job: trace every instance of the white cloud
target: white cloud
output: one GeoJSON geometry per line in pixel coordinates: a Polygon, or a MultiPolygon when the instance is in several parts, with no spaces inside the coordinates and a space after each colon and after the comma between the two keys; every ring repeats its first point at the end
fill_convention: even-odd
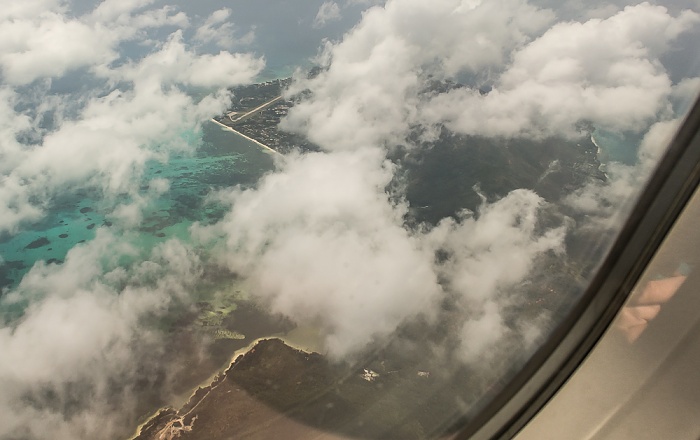
{"type": "Polygon", "coordinates": [[[593,123],[602,128],[643,131],[668,109],[672,83],[659,58],[679,35],[697,24],[700,15],[688,10],[672,15],[664,8],[646,3],[627,8],[605,19],[560,22],[541,34],[554,18],[552,11],[538,9],[524,2],[514,1],[464,3],[443,0],[436,2],[387,2],[386,7],[369,9],[359,24],[338,44],[328,44],[321,58],[329,68],[313,80],[302,80],[292,92],[308,88],[313,94],[293,108],[283,124],[284,128],[306,134],[317,144],[332,150],[379,144],[400,145],[412,127],[442,124],[459,133],[512,137],[578,136],[581,122],[593,123]],[[476,81],[494,85],[486,96],[471,88],[456,89],[427,100],[419,95],[428,74],[438,78],[453,78],[461,72],[471,75],[476,81]]]}
{"type": "Polygon", "coordinates": [[[109,63],[117,56],[114,47],[118,40],[115,34],[104,28],[94,28],[77,20],[65,20],[62,15],[55,13],[40,14],[40,19],[5,20],[0,25],[0,67],[4,82],[12,84],[27,84],[38,78],[48,76],[59,76],[70,70],[96,63],[109,63]]]}
{"type": "Polygon", "coordinates": [[[28,0],[21,2],[13,2],[6,5],[0,12],[0,19],[15,18],[21,18],[34,17],[42,13],[51,12],[58,12],[65,11],[67,6],[65,2],[61,0],[28,0]]]}
{"type": "Polygon", "coordinates": [[[19,114],[15,112],[14,108],[18,101],[17,93],[11,88],[3,86],[0,90],[0,140],[0,172],[7,172],[13,169],[22,159],[25,153],[20,143],[17,139],[18,133],[26,132],[32,128],[32,122],[30,117],[25,114],[19,114]]]}
{"type": "Polygon", "coordinates": [[[139,1],[129,0],[124,1],[118,0],[104,0],[88,15],[79,18],[83,21],[93,24],[100,24],[118,30],[122,39],[133,38],[132,35],[148,28],[156,28],[166,26],[189,27],[188,17],[184,13],[176,11],[173,7],[167,6],[157,9],[146,9],[146,7],[154,3],[154,0],[139,1]]]}
{"type": "Polygon", "coordinates": [[[585,121],[602,128],[618,131],[643,131],[668,109],[672,83],[658,57],[678,35],[698,22],[700,15],[687,10],[676,17],[670,16],[665,8],[645,3],[628,8],[607,19],[592,19],[584,23],[568,22],[556,24],[543,35],[514,53],[512,63],[496,82],[492,91],[485,96],[471,89],[461,89],[436,97],[425,109],[426,117],[436,122],[446,122],[448,127],[456,132],[492,136],[579,136],[578,123],[585,121]]]}
{"type": "Polygon", "coordinates": [[[589,222],[585,227],[600,230],[616,230],[627,215],[641,189],[642,189],[661,156],[666,150],[681,121],[679,118],[654,123],[643,138],[639,148],[637,162],[632,165],[628,165],[612,162],[606,166],[607,181],[593,181],[576,190],[566,198],[565,202],[578,211],[587,214],[589,222]]]}
{"type": "Polygon", "coordinates": [[[0,22],[0,34],[6,32],[8,37],[0,43],[0,66],[5,84],[0,93],[0,110],[4,116],[0,132],[5,142],[0,147],[0,157],[4,159],[0,167],[0,233],[15,232],[24,223],[38,220],[54,195],[67,188],[92,187],[102,191],[107,200],[126,192],[136,198],[144,165],[149,160],[167,161],[169,152],[192,150],[178,136],[185,130],[196,128],[201,122],[224,110],[231,99],[226,88],[250,81],[264,67],[264,61],[248,54],[221,52],[217,54],[197,54],[183,42],[181,30],[176,31],[150,55],[115,67],[110,63],[120,56],[116,51],[120,43],[135,37],[147,28],[187,24],[187,17],[169,7],[143,10],[144,4],[106,1],[85,16],[74,18],[64,15],[60,8],[32,17],[22,11],[13,14],[25,18],[8,19],[0,22]],[[85,67],[94,75],[90,78],[100,90],[47,97],[47,88],[38,83],[22,90],[24,99],[33,101],[19,103],[15,88],[47,76],[60,76],[77,67],[85,67]],[[39,130],[36,126],[43,111],[56,115],[53,128],[39,130]],[[186,87],[207,88],[210,93],[196,99],[184,91],[186,87]],[[23,133],[33,133],[33,143],[29,145],[16,140],[23,133]],[[69,115],[64,115],[64,108],[73,108],[69,115]]]}
{"type": "Polygon", "coordinates": [[[193,127],[201,120],[225,107],[228,98],[222,94],[215,102],[203,101],[198,104],[184,93],[176,89],[165,91],[158,87],[150,88],[136,88],[130,91],[115,91],[104,97],[90,99],[77,120],[65,121],[58,129],[46,135],[41,144],[30,149],[22,147],[24,154],[13,157],[21,159],[3,177],[4,185],[0,188],[1,214],[0,230],[12,231],[25,221],[36,220],[38,214],[56,193],[67,187],[93,187],[102,191],[104,196],[109,199],[119,194],[137,192],[142,171],[148,160],[167,160],[168,151],[188,151],[192,146],[184,144],[179,138],[179,134],[188,127],[193,127]],[[30,203],[31,198],[39,201],[30,203]]]}
{"type": "Polygon", "coordinates": [[[346,0],[345,5],[345,7],[356,5],[366,6],[375,5],[382,5],[386,3],[386,0],[346,0]]]}
{"type": "Polygon", "coordinates": [[[154,0],[136,1],[138,0],[104,0],[95,7],[90,16],[99,21],[104,22],[116,21],[127,22],[132,18],[132,13],[142,8],[150,5],[154,3],[154,0]]]}
{"type": "Polygon", "coordinates": [[[222,222],[206,227],[194,226],[193,233],[204,245],[213,246],[220,263],[251,282],[251,292],[274,312],[284,314],[299,323],[313,323],[321,328],[327,353],[334,359],[350,358],[375,340],[388,336],[401,324],[420,315],[429,321],[437,316],[441,298],[455,294],[466,313],[459,322],[468,338],[460,340],[464,360],[470,361],[491,343],[475,346],[473,328],[503,327],[501,333],[491,335],[495,342],[503,333],[518,338],[517,332],[501,323],[503,308],[515,301],[508,291],[530,274],[537,258],[548,252],[562,253],[566,226],[538,231],[538,213],[546,203],[532,191],[519,190],[494,203],[484,203],[476,215],[465,214],[460,220],[446,219],[430,230],[408,230],[402,222],[407,206],[392,201],[387,189],[394,171],[377,148],[352,152],[318,153],[287,157],[276,172],[265,177],[256,189],[236,190],[220,196],[233,206],[222,222]],[[448,257],[435,263],[436,252],[445,252],[448,257]]]}
{"type": "Polygon", "coordinates": [[[502,290],[503,286],[510,286],[520,281],[530,272],[534,258],[545,251],[552,250],[563,252],[563,240],[566,230],[562,227],[550,230],[539,236],[535,233],[540,208],[545,204],[544,200],[534,192],[527,190],[516,190],[494,204],[484,204],[480,209],[478,218],[473,218],[469,215],[459,221],[448,218],[444,220],[431,232],[429,239],[436,240],[440,247],[449,252],[452,257],[441,269],[449,278],[451,288],[468,296],[470,300],[481,302],[491,299],[493,293],[502,290]]]}
{"type": "Polygon", "coordinates": [[[134,253],[125,242],[100,230],[96,239],[69,252],[64,265],[58,266],[38,263],[25,278],[17,290],[4,297],[3,301],[19,300],[32,302],[22,319],[0,329],[0,386],[4,390],[0,397],[0,438],[54,438],[59,440],[80,438],[109,439],[130,434],[130,426],[139,414],[134,413],[137,401],[134,397],[140,386],[139,380],[148,380],[148,368],[154,368],[165,350],[162,337],[153,326],[145,324],[144,318],[161,316],[170,304],[185,297],[185,289],[197,279],[200,270],[198,259],[177,241],[167,242],[156,248],[147,261],[126,270],[119,267],[118,258],[134,253]]]}
{"type": "Polygon", "coordinates": [[[419,93],[428,74],[435,74],[438,78],[500,66],[511,50],[527,41],[529,35],[536,34],[554,18],[551,11],[537,9],[520,0],[503,0],[466,5],[456,0],[442,0],[428,3],[416,0],[387,2],[384,8],[372,8],[365,13],[362,20],[340,43],[328,45],[323,56],[329,68],[313,80],[299,82],[298,89],[310,88],[312,96],[294,107],[283,124],[284,128],[302,132],[316,143],[329,150],[350,149],[386,143],[393,144],[402,143],[411,125],[420,123],[417,112],[419,93]]]}
{"type": "MultiPolygon", "coordinates": [[[[501,137],[581,136],[580,124],[584,123],[611,130],[632,130],[642,133],[657,121],[673,118],[674,87],[659,57],[680,34],[696,24],[699,15],[688,10],[672,16],[665,8],[644,4],[622,10],[598,11],[602,18],[559,22],[546,29],[555,20],[552,11],[518,1],[462,2],[446,0],[428,3],[416,1],[387,2],[384,8],[371,8],[341,42],[327,44],[319,59],[328,68],[313,79],[300,79],[289,94],[309,90],[281,124],[284,129],[300,132],[329,152],[328,156],[350,161],[368,151],[386,150],[405,142],[413,129],[430,130],[443,124],[456,133],[501,137]],[[487,95],[466,87],[442,93],[424,93],[429,76],[439,80],[464,75],[495,86],[487,95]]],[[[507,293],[531,274],[537,259],[549,252],[562,253],[568,224],[538,233],[537,217],[545,202],[531,191],[519,190],[492,204],[485,204],[477,216],[445,221],[428,233],[407,232],[403,239],[420,243],[418,249],[445,250],[451,258],[432,267],[443,289],[459,294],[466,318],[462,324],[461,348],[465,362],[476,360],[487,348],[498,354],[491,342],[517,339],[520,326],[506,326],[502,311],[514,301],[507,293]],[[492,339],[471,339],[479,330],[491,332],[492,339]]],[[[266,268],[265,275],[254,273],[252,278],[267,280],[260,291],[270,291],[278,310],[298,319],[322,317],[333,339],[344,340],[333,331],[340,329],[360,347],[371,340],[371,332],[358,336],[351,327],[337,324],[325,308],[303,300],[302,290],[283,286],[305,286],[296,277],[309,272],[320,278],[305,261],[317,252],[322,254],[319,235],[332,244],[336,237],[323,232],[325,227],[305,217],[301,231],[291,224],[277,222],[296,209],[281,200],[275,203],[281,210],[268,213],[256,203],[266,195],[265,190],[235,197],[227,229],[219,232],[229,239],[229,259],[243,258],[240,264],[266,268]],[[289,227],[309,245],[309,253],[301,243],[283,235],[289,227]],[[269,219],[241,220],[250,211],[269,219]],[[260,244],[250,251],[250,241],[260,244]]],[[[598,212],[617,208],[632,194],[628,179],[611,178],[609,200],[586,201],[598,212]]],[[[310,176],[293,173],[295,180],[276,187],[299,186],[352,189],[354,185],[328,174],[322,183],[309,184],[310,176]]],[[[355,179],[371,181],[378,161],[368,163],[355,179]]],[[[318,266],[327,268],[323,273],[343,272],[331,267],[327,256],[318,266]]],[[[375,198],[387,198],[384,187],[374,186],[375,198]]],[[[301,204],[307,212],[316,213],[318,200],[312,205],[301,204]]],[[[576,196],[581,202],[593,192],[583,189],[576,196]]],[[[293,205],[299,202],[297,192],[285,196],[293,205]]],[[[276,178],[288,181],[291,165],[276,178]]],[[[538,332],[529,327],[527,340],[532,342],[538,332]]],[[[356,212],[363,212],[363,205],[356,201],[356,212]]],[[[335,205],[329,200],[322,203],[327,208],[335,205]]],[[[362,224],[349,223],[354,230],[362,224]]],[[[382,242],[388,252],[393,247],[382,242]]],[[[393,327],[401,320],[391,319],[393,327]]],[[[632,169],[619,172],[631,175],[632,169]]]]}
{"type": "MultiPolygon", "coordinates": [[[[546,30],[556,20],[553,12],[522,1],[401,0],[370,9],[341,42],[327,44],[322,56],[327,69],[314,79],[298,81],[294,91],[311,91],[290,112],[283,126],[307,136],[327,152],[288,156],[253,189],[224,191],[220,198],[232,207],[221,223],[191,230],[200,242],[211,244],[218,261],[251,282],[253,294],[272,309],[300,322],[313,322],[323,329],[328,354],[337,359],[355,354],[413,317],[440,318],[440,301],[454,298],[462,315],[453,319],[457,357],[468,363],[503,352],[503,340],[531,343],[537,338],[537,324],[508,321],[504,310],[518,301],[516,287],[535,271],[539,257],[563,252],[568,223],[547,229],[537,221],[547,205],[535,192],[522,189],[482,205],[478,211],[412,230],[404,224],[407,206],[394,186],[396,167],[386,160],[387,150],[404,142],[411,132],[445,124],[455,132],[491,136],[533,136],[576,135],[579,122],[592,122],[603,128],[648,131],[640,151],[640,168],[612,166],[608,185],[591,184],[574,193],[566,202],[580,210],[608,218],[642,181],[634,173],[647,172],[676,122],[674,111],[688,91],[697,90],[697,79],[674,86],[659,58],[679,34],[699,21],[695,12],[672,13],[646,3],[614,14],[612,9],[599,9],[596,20],[561,22],[546,30]],[[459,78],[496,85],[487,96],[464,88],[440,94],[425,91],[429,79],[459,78]]],[[[0,11],[0,65],[4,82],[0,93],[0,234],[38,219],[57,192],[83,187],[98,188],[122,226],[134,226],[147,199],[167,189],[167,181],[154,181],[152,194],[138,192],[146,161],[167,160],[169,153],[192,150],[177,135],[226,108],[229,98],[227,87],[250,81],[263,68],[263,60],[243,53],[199,54],[207,42],[230,48],[233,29],[228,8],[215,10],[193,34],[199,46],[189,46],[178,29],[143,58],[118,63],[120,44],[147,37],[151,28],[190,26],[188,17],[172,8],[151,9],[139,2],[106,1],[86,16],[70,17],[63,3],[32,1],[0,11]],[[36,129],[38,110],[24,111],[18,97],[41,82],[81,68],[100,86],[93,92],[48,100],[48,110],[62,114],[53,128],[36,129]],[[197,100],[184,91],[191,86],[211,93],[197,100]],[[115,195],[131,194],[131,204],[118,204],[115,195]],[[66,40],[68,31],[81,35],[84,41],[66,40]],[[21,133],[32,133],[32,143],[23,143],[21,133]],[[75,100],[73,111],[62,113],[75,100]]],[[[63,266],[38,264],[2,302],[31,302],[24,318],[0,330],[0,437],[24,433],[46,438],[110,438],[130,409],[132,385],[162,341],[142,323],[145,316],[159,315],[170,302],[188,297],[185,288],[199,276],[199,259],[177,241],[160,246],[141,264],[118,268],[119,257],[135,252],[126,244],[100,230],[95,241],[71,250],[63,266]],[[54,391],[63,404],[71,395],[68,386],[83,380],[93,395],[73,416],[33,399],[43,390],[54,391]],[[106,384],[115,377],[127,385],[118,406],[108,397],[106,384]]],[[[340,15],[338,3],[326,2],[328,10],[319,15],[324,23],[340,15]]]]}
{"type": "Polygon", "coordinates": [[[679,83],[674,86],[671,96],[671,100],[674,106],[674,110],[675,114],[680,115],[686,114],[697,99],[700,92],[700,77],[694,77],[690,78],[684,78],[679,83]]]}
{"type": "Polygon", "coordinates": [[[459,354],[463,361],[473,364],[479,362],[488,362],[489,358],[496,354],[495,348],[509,330],[505,325],[501,315],[501,311],[495,303],[489,302],[483,308],[480,315],[474,319],[467,320],[461,330],[460,339],[462,342],[459,354]]]}
{"type": "Polygon", "coordinates": [[[195,41],[204,44],[212,42],[225,49],[230,49],[237,45],[244,45],[251,44],[255,38],[254,29],[241,36],[235,37],[235,29],[232,22],[227,21],[231,14],[231,10],[227,8],[222,8],[212,13],[199,28],[198,27],[194,36],[195,41]]]}
{"type": "Polygon", "coordinates": [[[134,192],[145,162],[150,159],[167,160],[167,150],[190,148],[178,141],[178,133],[223,110],[230,99],[224,88],[250,80],[262,67],[263,61],[244,54],[197,55],[185,46],[178,30],[160,50],[144,59],[116,68],[110,66],[119,56],[119,44],[142,35],[147,29],[168,26],[187,26],[187,17],[169,7],[144,10],[144,3],[105,1],[88,14],[78,17],[68,16],[64,5],[30,2],[6,11],[0,23],[0,70],[4,84],[0,96],[0,110],[3,114],[0,178],[0,233],[14,232],[24,223],[38,220],[52,196],[70,186],[92,186],[102,190],[107,197],[125,192],[134,192]],[[105,88],[101,97],[94,92],[47,96],[48,88],[36,80],[47,77],[59,77],[77,68],[86,68],[99,76],[94,85],[105,88]],[[196,101],[179,88],[183,86],[216,87],[223,89],[196,101]],[[38,129],[39,120],[44,112],[54,115],[54,127],[38,129]],[[101,77],[122,85],[116,90],[108,84],[98,85],[101,77]],[[33,86],[21,89],[24,102],[19,102],[16,87],[35,82],[33,86]],[[24,134],[30,134],[31,145],[18,140],[24,134]],[[63,115],[66,108],[73,108],[70,115],[63,115]],[[38,9],[45,8],[41,14],[31,14],[38,9]]]}
{"type": "Polygon", "coordinates": [[[320,7],[315,18],[313,23],[314,27],[320,28],[324,26],[329,22],[339,20],[341,17],[340,7],[336,2],[332,1],[325,1],[320,7]]]}
{"type": "Polygon", "coordinates": [[[67,16],[62,8],[57,7],[46,9],[37,14],[29,14],[45,5],[30,2],[25,7],[12,10],[0,21],[0,70],[4,82],[16,85],[28,84],[41,77],[56,77],[79,68],[100,65],[107,65],[118,58],[118,44],[142,36],[145,29],[167,26],[187,26],[187,17],[182,13],[178,13],[167,7],[137,12],[144,6],[138,2],[118,2],[109,0],[102,3],[90,14],[76,18],[67,16]]]}
{"type": "Polygon", "coordinates": [[[233,27],[231,23],[226,22],[231,12],[229,8],[222,8],[212,13],[202,25],[197,28],[194,38],[198,41],[203,43],[216,42],[220,47],[229,48],[233,46],[233,41],[232,37],[233,27]]]}
{"type": "Polygon", "coordinates": [[[388,335],[405,319],[424,313],[430,315],[431,305],[440,290],[431,266],[432,255],[421,248],[420,242],[401,226],[405,206],[392,204],[384,190],[392,177],[392,168],[377,150],[365,150],[357,153],[313,154],[286,159],[280,171],[263,179],[256,190],[235,191],[229,195],[233,208],[223,221],[212,227],[194,229],[201,239],[225,244],[220,255],[229,268],[250,280],[256,295],[270,305],[273,312],[280,312],[299,322],[318,322],[324,332],[328,354],[335,358],[354,354],[375,338],[388,335]]]}
{"type": "Polygon", "coordinates": [[[131,80],[139,85],[152,82],[156,85],[165,84],[179,84],[210,88],[217,87],[229,87],[249,82],[264,67],[264,60],[249,54],[232,53],[222,51],[215,55],[206,54],[198,55],[189,50],[184,44],[181,31],[175,31],[160,50],[149,55],[135,63],[131,63],[116,69],[110,70],[106,73],[113,78],[131,80]]]}
{"type": "Polygon", "coordinates": [[[464,213],[460,220],[444,219],[425,238],[429,245],[446,253],[450,257],[436,266],[436,270],[448,290],[458,294],[464,309],[464,320],[461,331],[459,356],[466,362],[472,363],[478,360],[487,363],[491,358],[502,355],[497,343],[507,335],[514,336],[519,331],[504,324],[504,308],[518,301],[513,292],[516,285],[531,275],[537,258],[548,252],[564,254],[564,240],[567,230],[567,224],[541,232],[537,232],[539,212],[546,204],[541,197],[529,190],[516,190],[494,203],[483,203],[476,218],[470,213],[464,213]]]}

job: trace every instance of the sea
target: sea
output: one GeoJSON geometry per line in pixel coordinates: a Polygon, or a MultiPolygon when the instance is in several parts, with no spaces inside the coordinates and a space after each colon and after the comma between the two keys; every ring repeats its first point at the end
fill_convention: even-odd
{"type": "MultiPolygon", "coordinates": [[[[274,163],[268,153],[246,139],[207,120],[198,131],[184,134],[188,141],[197,146],[195,154],[173,156],[165,163],[154,161],[148,164],[143,177],[143,192],[148,192],[148,182],[155,178],[166,178],[170,183],[170,189],[145,209],[143,222],[133,243],[145,251],[172,237],[188,241],[188,227],[194,222],[212,222],[223,215],[223,209],[214,205],[203,205],[205,196],[212,191],[237,185],[252,185],[266,172],[272,169],[274,163]]],[[[310,68],[324,41],[338,41],[358,20],[365,6],[358,4],[348,5],[338,19],[323,26],[314,26],[314,19],[323,0],[301,2],[282,0],[264,0],[253,2],[241,0],[210,0],[202,3],[183,0],[168,0],[167,3],[188,14],[196,24],[220,8],[229,8],[235,44],[229,51],[252,53],[265,59],[266,67],[254,80],[260,82],[289,77],[298,68],[310,68]]],[[[40,222],[24,226],[23,230],[13,235],[0,236],[0,294],[14,288],[37,261],[61,264],[72,247],[94,238],[99,228],[112,228],[112,223],[97,191],[80,190],[65,193],[52,200],[40,222]]],[[[89,87],[90,79],[86,72],[77,72],[52,82],[51,93],[69,93],[89,87]]],[[[121,46],[122,62],[138,59],[154,48],[134,43],[121,46]]],[[[73,9],[75,14],[88,13],[93,6],[89,1],[78,1],[73,9]]],[[[167,28],[150,35],[156,40],[165,40],[172,30],[167,28]]],[[[196,29],[183,29],[184,40],[192,39],[196,29]]],[[[197,50],[215,53],[221,49],[204,45],[197,50]]]]}
{"type": "MultiPolygon", "coordinates": [[[[148,182],[157,178],[167,179],[170,183],[169,189],[144,209],[143,221],[133,237],[132,244],[144,251],[142,255],[159,243],[174,237],[186,242],[190,239],[188,229],[195,222],[210,223],[219,220],[225,212],[223,208],[214,204],[205,204],[206,195],[216,190],[237,185],[251,186],[265,173],[274,168],[271,154],[252,142],[207,120],[199,130],[184,134],[190,142],[200,145],[193,154],[172,156],[166,163],[154,161],[148,163],[143,176],[141,191],[148,192],[148,182]]],[[[42,260],[49,264],[62,264],[69,250],[78,244],[92,240],[99,228],[112,228],[113,224],[108,211],[103,205],[99,192],[92,190],[82,190],[61,195],[50,204],[41,222],[29,226],[17,234],[0,238],[0,255],[3,261],[0,265],[0,289],[13,289],[36,262],[42,260]]]]}
{"type": "Polygon", "coordinates": [[[637,161],[639,147],[642,139],[642,135],[636,133],[620,132],[615,132],[599,128],[595,128],[591,135],[591,141],[598,147],[598,159],[601,164],[601,168],[604,172],[607,166],[612,162],[621,163],[627,165],[634,165],[637,161]]]}

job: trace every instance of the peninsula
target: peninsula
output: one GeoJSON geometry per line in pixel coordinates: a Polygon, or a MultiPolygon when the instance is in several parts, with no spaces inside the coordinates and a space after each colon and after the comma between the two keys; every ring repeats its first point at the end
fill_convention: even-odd
{"type": "MultiPolygon", "coordinates": [[[[236,298],[228,302],[218,297],[197,303],[200,310],[194,319],[203,330],[222,338],[218,344],[241,348],[254,338],[260,338],[208,384],[197,389],[183,407],[162,409],[142,426],[134,440],[212,440],[236,438],[337,439],[355,438],[408,440],[442,436],[466,421],[500,390],[523,361],[518,350],[501,354],[514,369],[482,369],[441,357],[425,356],[439,347],[455,346],[454,335],[458,333],[466,311],[448,297],[440,306],[441,320],[436,325],[419,319],[403,323],[392,336],[370,346],[356,358],[337,364],[317,353],[298,350],[271,336],[288,334],[293,324],[275,320],[278,331],[266,333],[256,324],[266,313],[236,298]],[[242,334],[251,339],[237,339],[242,334]]],[[[521,187],[533,190],[546,200],[540,226],[557,226],[564,216],[578,220],[562,201],[567,195],[591,180],[607,178],[600,170],[596,146],[585,135],[578,139],[507,140],[455,135],[443,126],[437,139],[422,144],[418,135],[414,137],[415,144],[424,148],[394,148],[388,156],[401,170],[406,199],[411,207],[405,218],[406,227],[428,227],[465,211],[477,212],[484,199],[496,200],[521,187]]],[[[566,259],[555,253],[542,254],[527,281],[513,288],[519,302],[506,312],[523,322],[539,320],[544,315],[556,317],[568,310],[586,284],[594,259],[584,255],[589,239],[585,231],[569,237],[566,259]]],[[[282,95],[290,78],[235,89],[233,106],[213,122],[235,132],[276,155],[295,151],[315,151],[319,148],[299,135],[284,132],[277,127],[294,103],[282,95]]],[[[437,92],[460,85],[435,83],[430,90],[437,92]]]]}
{"type": "Polygon", "coordinates": [[[240,87],[233,90],[234,100],[230,109],[223,114],[211,120],[223,128],[230,130],[251,141],[267,151],[275,153],[284,154],[294,150],[308,151],[319,149],[306,139],[299,135],[282,131],[278,126],[281,120],[295,103],[282,97],[283,90],[291,83],[291,78],[286,78],[240,87]]]}

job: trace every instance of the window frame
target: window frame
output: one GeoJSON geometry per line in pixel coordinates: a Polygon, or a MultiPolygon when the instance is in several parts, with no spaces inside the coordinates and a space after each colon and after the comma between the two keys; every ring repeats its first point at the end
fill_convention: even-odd
{"type": "Polygon", "coordinates": [[[495,439],[512,438],[554,395],[587,356],[615,318],[663,240],[700,183],[700,97],[694,103],[637,200],[608,253],[583,294],[572,309],[568,312],[543,344],[494,398],[483,407],[454,438],[458,439],[495,439]]]}

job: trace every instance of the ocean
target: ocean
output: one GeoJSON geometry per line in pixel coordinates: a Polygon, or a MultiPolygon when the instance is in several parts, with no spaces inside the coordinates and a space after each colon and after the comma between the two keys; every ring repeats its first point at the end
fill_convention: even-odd
{"type": "MultiPolygon", "coordinates": [[[[189,141],[201,145],[191,156],[173,156],[167,163],[153,162],[149,163],[143,176],[142,194],[148,191],[148,182],[155,178],[164,178],[170,182],[170,188],[145,208],[143,222],[137,230],[132,244],[146,252],[159,243],[174,237],[185,242],[189,241],[188,227],[195,222],[209,223],[219,220],[224,213],[223,209],[215,205],[204,206],[204,198],[212,191],[237,185],[252,185],[266,172],[272,169],[273,162],[269,154],[248,140],[207,120],[199,132],[188,133],[189,141]]],[[[0,266],[0,289],[13,289],[37,261],[43,260],[48,263],[62,263],[70,249],[79,244],[94,239],[98,228],[116,228],[96,191],[83,190],[62,195],[52,202],[41,222],[27,226],[24,230],[14,235],[4,237],[0,242],[0,254],[4,262],[0,266]]]]}
{"type": "MultiPolygon", "coordinates": [[[[171,156],[167,163],[152,162],[148,164],[142,177],[142,193],[148,193],[148,182],[155,178],[166,178],[170,183],[170,188],[143,210],[144,219],[138,230],[129,234],[140,255],[146,255],[153,246],[174,237],[185,242],[189,240],[189,226],[195,222],[215,222],[225,211],[214,205],[202,205],[206,196],[212,191],[237,185],[252,185],[266,172],[272,169],[273,163],[269,154],[250,141],[207,121],[198,133],[187,133],[188,141],[198,146],[192,155],[171,156]]],[[[219,8],[229,8],[235,46],[226,49],[232,52],[248,52],[264,58],[266,65],[255,80],[259,82],[288,77],[299,67],[310,68],[324,40],[336,41],[357,22],[365,5],[347,5],[338,19],[323,26],[314,26],[314,18],[324,0],[315,0],[307,2],[262,0],[258,2],[213,0],[195,3],[183,0],[167,1],[187,14],[197,26],[219,8]]],[[[44,217],[38,223],[25,225],[19,233],[0,236],[0,295],[18,286],[25,274],[40,260],[52,265],[62,263],[70,249],[81,243],[92,240],[100,228],[118,229],[117,222],[112,218],[98,190],[70,190],[54,198],[46,208],[44,217]]],[[[51,82],[51,93],[72,93],[93,85],[90,75],[84,71],[77,71],[51,82]]],[[[131,42],[120,46],[121,62],[136,60],[158,47],[131,42]]],[[[88,12],[95,6],[90,2],[78,1],[73,12],[77,15],[88,12]]],[[[155,29],[150,37],[163,42],[174,28],[155,29]]],[[[193,44],[196,25],[182,30],[184,40],[193,44]]],[[[197,52],[217,53],[221,48],[205,43],[197,52]]],[[[4,312],[0,301],[0,316],[4,312]]]]}
{"type": "Polygon", "coordinates": [[[632,165],[636,163],[639,146],[642,138],[641,135],[629,133],[612,132],[604,129],[596,128],[591,135],[591,140],[598,148],[598,159],[603,167],[612,162],[616,162],[628,165],[632,165]]]}

